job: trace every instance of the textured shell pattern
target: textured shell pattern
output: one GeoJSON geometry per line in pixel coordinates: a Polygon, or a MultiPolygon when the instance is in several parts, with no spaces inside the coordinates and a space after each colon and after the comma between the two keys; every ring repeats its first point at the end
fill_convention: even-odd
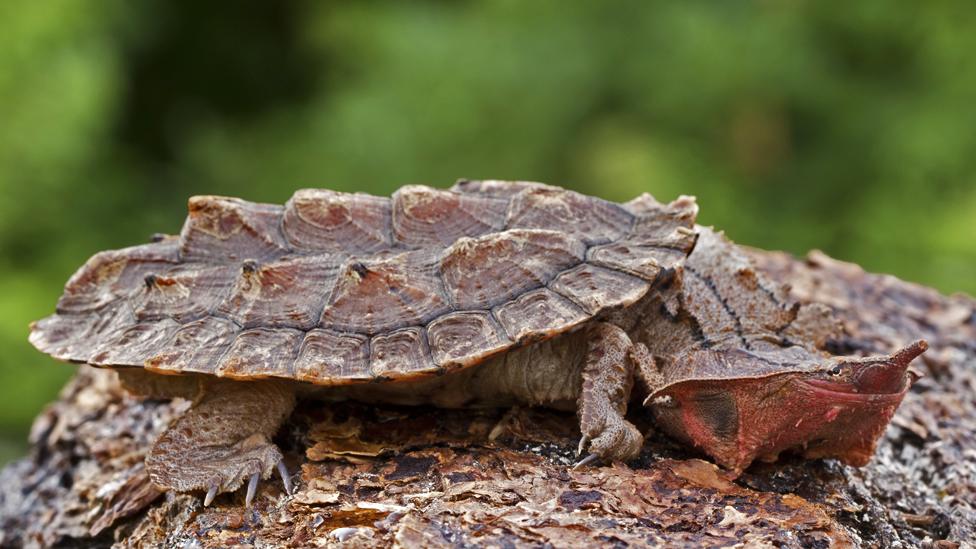
{"type": "Polygon", "coordinates": [[[389,198],[321,190],[299,190],[283,207],[214,196],[193,197],[181,235],[142,245],[96,254],[70,278],[54,314],[32,325],[31,343],[58,359],[107,367],[142,367],[161,374],[201,373],[236,379],[286,378],[324,385],[416,378],[474,365],[498,353],[574,329],[606,311],[635,304],[667,272],[679,269],[695,242],[694,222],[697,208],[692,198],[682,197],[665,206],[646,194],[622,205],[535,182],[461,181],[449,191],[406,185],[389,198]]]}

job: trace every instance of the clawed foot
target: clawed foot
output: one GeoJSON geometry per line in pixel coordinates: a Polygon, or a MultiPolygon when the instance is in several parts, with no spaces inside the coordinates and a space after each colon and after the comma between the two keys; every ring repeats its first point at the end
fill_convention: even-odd
{"type": "Polygon", "coordinates": [[[592,338],[583,372],[578,408],[582,438],[577,452],[581,455],[585,449],[591,454],[576,466],[580,467],[599,459],[610,461],[627,461],[637,456],[643,443],[643,436],[637,428],[624,418],[632,387],[635,362],[653,361],[645,346],[633,344],[625,331],[615,325],[599,323],[589,332],[592,338]]]}
{"type": "MultiPolygon", "coordinates": [[[[247,488],[245,499],[245,506],[249,508],[255,497],[260,477],[260,472],[253,472],[249,478],[247,488]]],[[[291,495],[293,490],[291,481],[291,477],[283,460],[280,460],[277,464],[277,468],[278,472],[281,477],[286,494],[291,495]]],[[[217,495],[220,487],[216,481],[210,483],[206,494],[204,498],[204,506],[209,506],[217,495]]]]}
{"type": "Polygon", "coordinates": [[[249,383],[212,381],[190,409],[180,417],[159,437],[146,458],[146,468],[154,485],[179,492],[201,491],[205,493],[204,504],[209,505],[219,493],[237,491],[247,483],[245,502],[249,506],[253,502],[260,479],[268,479],[276,467],[282,476],[286,492],[291,492],[291,479],[282,461],[282,454],[270,439],[294,407],[294,393],[285,385],[269,382],[249,383]]]}
{"type": "Polygon", "coordinates": [[[598,436],[591,441],[590,437],[585,435],[581,438],[576,455],[581,455],[588,448],[590,452],[587,456],[574,465],[573,469],[578,469],[602,460],[613,461],[627,461],[637,456],[643,444],[644,437],[636,427],[625,420],[610,421],[598,436]]]}
{"type": "Polygon", "coordinates": [[[585,450],[589,450],[589,455],[578,463],[574,468],[582,467],[599,459],[610,461],[627,461],[637,456],[643,444],[644,438],[640,431],[631,423],[621,418],[607,417],[600,429],[594,429],[590,432],[598,433],[593,439],[589,434],[584,434],[580,441],[577,453],[581,456],[585,450]]]}
{"type": "Polygon", "coordinates": [[[158,485],[182,491],[205,490],[204,505],[208,506],[219,493],[236,491],[246,483],[245,503],[249,507],[254,499],[260,478],[268,479],[275,467],[281,477],[286,492],[290,494],[292,489],[290,476],[278,449],[273,444],[249,442],[228,447],[203,447],[184,452],[176,461],[163,461],[159,458],[168,456],[150,455],[147,461],[152,480],[158,485]]]}
{"type": "Polygon", "coordinates": [[[174,429],[163,434],[145,460],[151,479],[156,485],[181,492],[196,491],[205,491],[204,505],[208,507],[219,493],[238,491],[246,482],[245,503],[249,508],[256,494],[259,481],[263,478],[268,479],[276,468],[281,477],[285,491],[289,496],[292,492],[291,476],[284,463],[281,453],[274,444],[256,436],[234,444],[205,446],[189,448],[188,441],[179,436],[181,429],[174,429]]]}

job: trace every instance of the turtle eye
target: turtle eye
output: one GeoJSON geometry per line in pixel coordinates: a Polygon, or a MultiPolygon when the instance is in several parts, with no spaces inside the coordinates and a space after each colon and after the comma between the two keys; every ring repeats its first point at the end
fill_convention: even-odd
{"type": "Polygon", "coordinates": [[[835,365],[835,366],[831,368],[828,372],[831,376],[838,376],[842,373],[842,369],[840,365],[835,365]]]}

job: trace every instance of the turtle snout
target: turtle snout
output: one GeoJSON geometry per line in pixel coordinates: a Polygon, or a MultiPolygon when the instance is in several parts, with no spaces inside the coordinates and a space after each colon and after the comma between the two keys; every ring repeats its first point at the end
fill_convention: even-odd
{"type": "Polygon", "coordinates": [[[897,393],[904,387],[905,379],[905,369],[890,363],[879,363],[866,365],[856,365],[851,380],[858,393],[873,394],[884,394],[897,393]]]}
{"type": "Polygon", "coordinates": [[[851,381],[859,393],[878,394],[898,393],[904,389],[906,381],[906,372],[911,361],[925,351],[929,347],[924,340],[920,340],[892,355],[890,359],[879,362],[872,362],[852,365],[851,381]]]}

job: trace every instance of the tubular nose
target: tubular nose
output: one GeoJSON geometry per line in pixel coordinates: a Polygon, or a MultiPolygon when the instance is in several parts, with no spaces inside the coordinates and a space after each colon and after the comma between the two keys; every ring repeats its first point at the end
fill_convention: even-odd
{"type": "Polygon", "coordinates": [[[875,394],[896,393],[904,388],[906,376],[906,371],[911,361],[923,353],[928,348],[928,344],[923,340],[919,340],[899,351],[886,360],[856,365],[852,380],[859,393],[875,394]]]}

